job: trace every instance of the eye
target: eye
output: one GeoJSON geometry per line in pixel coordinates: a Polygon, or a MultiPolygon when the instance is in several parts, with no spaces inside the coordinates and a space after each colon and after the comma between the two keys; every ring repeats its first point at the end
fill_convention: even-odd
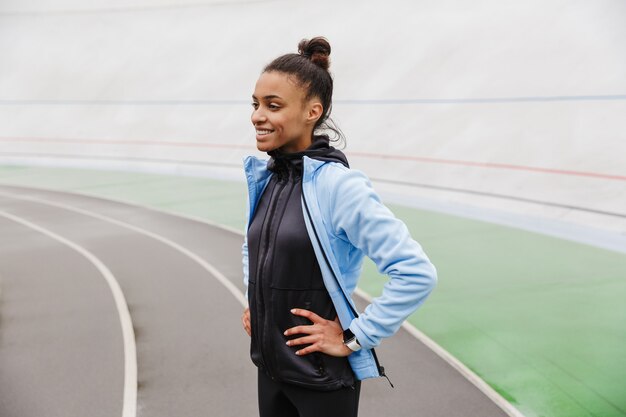
{"type": "Polygon", "coordinates": [[[281,108],[277,105],[272,103],[273,104],[268,105],[269,108],[273,110],[275,110],[281,108]]]}
{"type": "Polygon", "coordinates": [[[256,109],[258,107],[258,103],[254,102],[251,103],[251,104],[254,109],[256,109]]]}

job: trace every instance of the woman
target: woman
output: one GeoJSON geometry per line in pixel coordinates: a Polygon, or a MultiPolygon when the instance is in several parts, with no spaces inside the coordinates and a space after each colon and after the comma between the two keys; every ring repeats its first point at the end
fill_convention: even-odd
{"type": "Polygon", "coordinates": [[[339,132],[328,124],[332,98],[333,81],[328,70],[331,47],[324,37],[299,42],[299,54],[287,54],[277,58],[264,68],[255,86],[251,121],[255,127],[257,148],[270,156],[269,161],[247,156],[244,164],[249,190],[247,232],[243,248],[244,279],[249,305],[242,317],[244,329],[251,337],[251,359],[258,369],[259,408],[261,417],[293,416],[298,417],[357,416],[361,380],[385,375],[373,349],[381,340],[394,334],[406,318],[425,300],[436,284],[436,271],[418,243],[411,238],[405,225],[383,205],[364,174],[350,169],[345,154],[329,145],[329,136],[317,133],[325,128],[339,132]],[[389,279],[381,296],[374,299],[360,316],[356,311],[351,296],[357,285],[364,255],[369,256],[389,279]]]}

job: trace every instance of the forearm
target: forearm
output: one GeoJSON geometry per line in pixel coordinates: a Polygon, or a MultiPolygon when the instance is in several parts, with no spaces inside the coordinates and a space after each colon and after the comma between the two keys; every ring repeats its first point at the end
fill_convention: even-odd
{"type": "Polygon", "coordinates": [[[371,304],[366,307],[365,311],[352,321],[349,328],[357,337],[362,347],[366,349],[376,347],[382,340],[395,334],[404,321],[422,305],[433,290],[437,282],[437,274],[434,265],[426,259],[421,262],[417,273],[410,276],[392,276],[385,285],[381,296],[374,298],[371,304]]]}

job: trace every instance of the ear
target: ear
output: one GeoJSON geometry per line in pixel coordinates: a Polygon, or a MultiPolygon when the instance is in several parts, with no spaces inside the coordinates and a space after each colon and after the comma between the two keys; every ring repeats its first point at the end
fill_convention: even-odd
{"type": "Polygon", "coordinates": [[[323,107],[321,103],[318,99],[314,99],[310,101],[309,100],[306,118],[306,123],[314,125],[321,116],[322,116],[323,112],[323,107]]]}

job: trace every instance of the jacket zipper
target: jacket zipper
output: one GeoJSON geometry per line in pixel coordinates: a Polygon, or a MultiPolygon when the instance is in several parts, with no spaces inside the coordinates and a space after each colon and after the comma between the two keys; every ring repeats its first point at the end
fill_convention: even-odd
{"type": "MultiPolygon", "coordinates": [[[[271,206],[268,211],[269,216],[267,225],[264,229],[265,245],[261,263],[256,267],[258,268],[257,281],[259,288],[259,292],[260,300],[263,306],[262,310],[265,310],[264,306],[263,287],[260,283],[263,276],[263,272],[268,261],[269,257],[269,248],[271,241],[271,227],[274,223],[276,211],[279,199],[289,184],[289,174],[286,179],[279,178],[278,183],[278,190],[275,197],[271,195],[270,200],[271,206]]],[[[261,343],[261,355],[267,371],[274,380],[272,373],[275,364],[267,357],[263,353],[263,347],[267,347],[268,352],[272,350],[270,343],[270,332],[268,328],[268,318],[264,315],[263,326],[263,330],[260,335],[261,343]]],[[[293,181],[288,193],[290,195],[296,185],[293,181]]],[[[286,200],[288,202],[289,196],[286,200]]]]}
{"type": "MultiPolygon", "coordinates": [[[[304,186],[303,185],[302,198],[312,229],[319,245],[325,261],[327,265],[339,287],[341,289],[339,281],[334,271],[331,266],[326,254],[322,246],[316,229],[306,201],[304,190],[304,186]]],[[[386,375],[384,367],[380,365],[379,361],[374,348],[372,348],[371,351],[372,352],[379,375],[386,378],[392,388],[394,388],[394,386],[387,375],[386,375]]],[[[342,289],[341,292],[345,299],[350,309],[355,317],[359,317],[358,312],[354,309],[347,296],[342,289]]]]}
{"type": "Polygon", "coordinates": [[[257,342],[259,346],[260,352],[266,371],[273,380],[271,361],[264,354],[265,341],[268,337],[267,335],[266,326],[268,319],[264,313],[265,309],[264,290],[262,283],[263,271],[269,252],[270,235],[271,227],[277,204],[277,201],[286,184],[279,181],[275,199],[273,196],[276,186],[272,189],[272,196],[270,196],[270,202],[271,206],[268,211],[267,216],[268,221],[262,232],[265,242],[263,255],[259,254],[257,258],[257,283],[258,292],[257,317],[263,317],[263,321],[257,320],[257,325],[261,330],[257,329],[257,342]],[[263,262],[258,262],[260,257],[263,262]]]}
{"type": "Polygon", "coordinates": [[[380,375],[381,376],[386,378],[392,388],[395,388],[393,384],[390,380],[388,376],[386,375],[384,367],[380,365],[375,349],[371,349],[376,365],[380,375]]]}

